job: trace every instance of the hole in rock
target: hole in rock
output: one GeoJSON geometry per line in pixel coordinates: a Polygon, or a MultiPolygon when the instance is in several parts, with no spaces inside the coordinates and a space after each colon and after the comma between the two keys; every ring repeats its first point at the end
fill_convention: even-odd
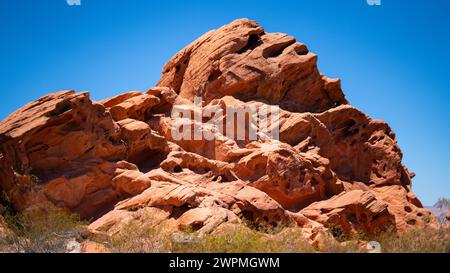
{"type": "Polygon", "coordinates": [[[241,214],[242,218],[243,218],[249,222],[249,223],[253,223],[255,219],[254,220],[254,216],[252,212],[250,211],[242,211],[241,214]]]}
{"type": "Polygon", "coordinates": [[[71,110],[72,106],[70,102],[66,101],[58,105],[57,105],[55,110],[53,110],[50,114],[50,116],[57,116],[62,114],[70,110],[71,110]]]}
{"type": "Polygon", "coordinates": [[[343,122],[339,123],[337,122],[338,125],[334,128],[335,130],[338,129],[346,128],[350,128],[356,125],[356,121],[352,119],[348,119],[350,120],[347,120],[343,122]]]}
{"type": "Polygon", "coordinates": [[[247,44],[241,49],[236,53],[240,54],[244,53],[249,50],[251,51],[263,43],[261,39],[259,34],[250,34],[249,37],[247,44]]]}
{"type": "Polygon", "coordinates": [[[407,224],[410,225],[415,225],[416,224],[416,220],[415,219],[411,219],[407,221],[407,224]]]}
{"type": "Polygon", "coordinates": [[[330,227],[329,228],[329,229],[333,237],[339,241],[344,240],[345,240],[344,236],[344,232],[342,228],[340,226],[334,225],[330,227]]]}
{"type": "Polygon", "coordinates": [[[208,81],[211,82],[219,78],[222,74],[222,72],[218,69],[214,69],[216,70],[213,70],[208,78],[208,81]]]}
{"type": "Polygon", "coordinates": [[[320,184],[317,180],[317,179],[313,177],[311,180],[311,187],[313,187],[314,188],[319,186],[320,184]]]}
{"type": "Polygon", "coordinates": [[[286,224],[279,215],[275,214],[267,215],[259,215],[259,213],[256,213],[252,211],[245,210],[241,212],[240,217],[243,221],[246,226],[252,229],[257,230],[263,232],[270,232],[280,224],[278,223],[285,224],[286,224]]]}
{"type": "Polygon", "coordinates": [[[158,168],[161,162],[166,158],[167,154],[160,150],[154,150],[148,149],[132,155],[127,159],[131,163],[136,164],[141,172],[146,173],[153,169],[158,168]]]}
{"type": "Polygon", "coordinates": [[[186,204],[182,205],[184,206],[177,207],[173,207],[170,217],[176,219],[177,219],[183,215],[186,212],[192,208],[190,205],[186,204]]]}
{"type": "Polygon", "coordinates": [[[213,177],[213,179],[212,180],[216,182],[219,181],[223,183],[224,182],[232,182],[224,175],[221,175],[213,177]]]}
{"type": "Polygon", "coordinates": [[[321,214],[325,214],[329,213],[332,209],[321,208],[320,210],[321,214]]]}
{"type": "Polygon", "coordinates": [[[268,50],[266,51],[268,52],[264,52],[263,57],[266,58],[273,58],[278,56],[281,55],[284,50],[284,48],[278,48],[280,49],[268,50]]]}
{"type": "Polygon", "coordinates": [[[345,130],[342,135],[343,135],[344,138],[347,138],[354,135],[359,133],[359,129],[350,130],[351,127],[346,127],[350,129],[345,130]]]}
{"type": "Polygon", "coordinates": [[[377,213],[379,214],[377,214],[372,217],[372,221],[375,221],[380,218],[381,214],[377,213]]]}
{"type": "Polygon", "coordinates": [[[350,214],[347,216],[347,220],[353,223],[356,223],[357,218],[355,214],[350,214]]]}
{"type": "Polygon", "coordinates": [[[338,176],[340,178],[344,180],[351,181],[354,177],[354,175],[353,166],[351,165],[347,162],[344,162],[334,168],[334,170],[338,176]]]}
{"type": "Polygon", "coordinates": [[[175,165],[173,172],[176,173],[181,173],[183,171],[181,166],[177,165],[176,167],[175,165]]]}
{"type": "Polygon", "coordinates": [[[268,58],[274,58],[280,56],[286,48],[295,43],[295,39],[294,41],[290,41],[292,42],[282,44],[274,45],[265,49],[263,53],[263,57],[267,59],[268,58]]]}
{"type": "Polygon", "coordinates": [[[306,48],[301,47],[303,48],[298,48],[295,50],[298,55],[303,56],[308,54],[309,52],[309,50],[305,47],[306,48]]]}
{"type": "Polygon", "coordinates": [[[405,212],[409,212],[408,213],[412,212],[412,208],[408,206],[405,206],[404,208],[405,212]]]}
{"type": "Polygon", "coordinates": [[[195,222],[191,224],[190,227],[192,231],[196,231],[200,230],[203,226],[203,223],[199,222],[195,222]]]}

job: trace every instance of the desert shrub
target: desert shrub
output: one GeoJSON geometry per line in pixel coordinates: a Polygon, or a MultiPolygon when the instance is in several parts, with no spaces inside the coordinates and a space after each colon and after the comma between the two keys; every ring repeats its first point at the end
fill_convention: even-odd
{"type": "Polygon", "coordinates": [[[228,228],[224,228],[219,232],[215,232],[211,234],[207,234],[201,237],[194,237],[189,241],[180,243],[174,242],[173,247],[173,251],[179,253],[296,253],[315,252],[314,248],[301,236],[301,229],[287,228],[276,234],[271,234],[263,233],[259,231],[250,229],[244,225],[229,225],[228,228]]]}
{"type": "MultiPolygon", "coordinates": [[[[174,232],[174,223],[156,218],[152,214],[142,215],[118,228],[118,232],[110,238],[108,242],[103,242],[112,252],[135,253],[290,253],[344,253],[365,252],[362,241],[378,241],[381,245],[381,251],[385,253],[450,253],[450,229],[443,226],[439,229],[416,229],[406,232],[399,233],[394,230],[384,231],[372,236],[362,235],[344,235],[341,229],[332,225],[328,228],[335,237],[326,234],[320,238],[319,242],[313,246],[304,238],[303,230],[297,227],[285,226],[278,224],[270,227],[259,225],[254,229],[245,224],[224,224],[210,234],[201,234],[197,232],[187,230],[174,232]]],[[[78,216],[52,206],[30,209],[18,214],[13,214],[7,209],[0,207],[0,211],[5,215],[4,219],[8,232],[0,234],[0,252],[45,253],[67,252],[67,242],[77,238],[80,242],[86,223],[80,221],[78,216]]]]}
{"type": "Polygon", "coordinates": [[[357,234],[351,236],[347,235],[345,241],[341,241],[337,240],[331,236],[323,236],[319,245],[314,248],[305,240],[301,236],[302,230],[299,228],[287,228],[276,235],[272,236],[241,226],[236,226],[235,228],[227,231],[223,231],[192,240],[191,242],[175,245],[174,252],[195,253],[201,252],[214,253],[308,253],[312,252],[331,253],[363,253],[367,252],[362,241],[375,241],[379,242],[383,253],[450,253],[450,234],[448,228],[434,229],[430,228],[413,230],[401,233],[397,233],[389,230],[380,233],[374,236],[369,236],[357,234]]]}
{"type": "Polygon", "coordinates": [[[134,221],[124,224],[120,231],[112,236],[108,246],[112,252],[119,253],[165,253],[170,252],[171,246],[170,232],[167,226],[163,223],[158,222],[158,221],[150,216],[146,216],[145,219],[135,223],[134,221]]]}
{"type": "Polygon", "coordinates": [[[387,253],[450,253],[450,229],[443,226],[438,229],[433,228],[415,229],[406,232],[398,233],[391,231],[385,232],[374,237],[373,240],[377,241],[381,244],[382,252],[387,253]]]}
{"type": "Polygon", "coordinates": [[[299,228],[287,228],[276,234],[276,236],[272,237],[270,241],[270,249],[266,252],[283,253],[312,253],[317,252],[317,249],[310,244],[303,236],[303,231],[299,228]]]}
{"type": "Polygon", "coordinates": [[[67,252],[67,244],[70,239],[80,239],[86,223],[80,221],[79,216],[56,207],[50,204],[46,203],[26,210],[17,214],[9,214],[5,215],[5,220],[11,233],[7,237],[3,239],[3,243],[11,252],[32,253],[54,253],[67,252]]]}
{"type": "Polygon", "coordinates": [[[258,218],[250,220],[243,215],[240,215],[239,217],[243,225],[255,231],[267,234],[277,234],[283,231],[288,228],[294,227],[297,225],[292,222],[283,221],[271,222],[258,218]]]}
{"type": "MultiPolygon", "coordinates": [[[[381,244],[382,252],[442,252],[449,253],[449,230],[443,228],[438,230],[430,229],[414,230],[398,234],[393,231],[386,231],[373,236],[359,235],[347,236],[345,241],[336,240],[333,236],[323,236],[318,245],[312,246],[303,238],[302,229],[297,227],[287,227],[274,234],[261,232],[244,225],[235,225],[229,224],[210,234],[203,234],[187,231],[172,232],[161,225],[129,223],[123,227],[118,235],[114,236],[111,242],[112,250],[116,252],[141,252],[145,253],[158,252],[189,253],[312,253],[316,252],[327,253],[354,253],[367,252],[362,241],[376,241],[381,244]]],[[[340,235],[339,231],[336,235],[340,235]]]]}
{"type": "Polygon", "coordinates": [[[275,235],[270,235],[254,230],[250,229],[244,225],[237,225],[231,224],[227,225],[219,231],[214,232],[211,234],[202,234],[188,230],[174,232],[165,222],[158,222],[150,217],[143,221],[132,221],[123,225],[119,232],[113,235],[108,245],[112,252],[137,253],[164,253],[168,252],[175,253],[278,253],[315,252],[314,248],[307,243],[301,236],[300,229],[294,229],[275,235]]]}
{"type": "Polygon", "coordinates": [[[365,251],[366,250],[362,249],[357,240],[351,240],[343,242],[338,242],[340,241],[329,239],[331,238],[325,238],[321,243],[317,250],[320,253],[364,253],[365,251]]]}
{"type": "Polygon", "coordinates": [[[8,237],[11,235],[9,229],[8,229],[3,217],[2,217],[0,213],[0,253],[9,252],[11,251],[10,248],[8,241],[8,237]]]}
{"type": "Polygon", "coordinates": [[[201,237],[191,236],[191,238],[183,242],[173,241],[173,252],[182,253],[238,253],[265,252],[268,245],[268,240],[259,233],[251,230],[243,226],[236,226],[214,234],[208,234],[201,237]]]}

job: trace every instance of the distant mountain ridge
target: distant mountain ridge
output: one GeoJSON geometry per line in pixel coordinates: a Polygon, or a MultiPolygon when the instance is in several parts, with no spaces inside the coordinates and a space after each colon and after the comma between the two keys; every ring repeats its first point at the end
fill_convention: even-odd
{"type": "Polygon", "coordinates": [[[426,206],[426,208],[430,210],[436,217],[438,217],[440,222],[444,224],[447,223],[446,216],[449,213],[450,209],[450,199],[444,198],[442,198],[438,200],[438,201],[435,205],[431,206],[426,206]]]}

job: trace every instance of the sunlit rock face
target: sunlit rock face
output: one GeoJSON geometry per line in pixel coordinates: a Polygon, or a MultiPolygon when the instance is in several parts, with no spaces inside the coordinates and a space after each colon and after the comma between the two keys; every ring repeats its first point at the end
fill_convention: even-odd
{"type": "Polygon", "coordinates": [[[170,222],[174,229],[191,229],[209,233],[226,223],[251,223],[262,221],[269,225],[294,224],[313,233],[327,231],[330,226],[339,226],[344,233],[372,233],[392,227],[399,231],[415,227],[435,224],[435,220],[410,190],[412,175],[402,164],[402,154],[395,135],[386,123],[372,119],[348,103],[340,86],[340,80],[326,78],[317,70],[317,56],[295,38],[279,33],[267,33],[254,21],[240,19],[218,29],[208,32],[171,58],[162,70],[163,75],[156,86],[145,92],[133,91],[99,102],[92,101],[87,93],[63,91],[45,96],[21,108],[0,123],[0,189],[18,210],[46,201],[71,210],[92,221],[91,230],[111,234],[118,231],[123,224],[145,210],[170,222]],[[245,125],[242,140],[220,130],[221,125],[227,125],[226,115],[211,123],[212,117],[204,114],[216,111],[226,112],[230,109],[270,109],[277,107],[277,136],[273,136],[264,131],[254,139],[250,138],[245,125]],[[194,116],[200,112],[200,119],[186,119],[189,126],[213,137],[179,138],[172,130],[181,118],[173,115],[174,109],[183,109],[194,116]]]}

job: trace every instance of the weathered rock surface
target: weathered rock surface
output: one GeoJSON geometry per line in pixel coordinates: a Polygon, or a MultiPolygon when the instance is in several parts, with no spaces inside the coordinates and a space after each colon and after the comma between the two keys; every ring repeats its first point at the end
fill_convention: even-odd
{"type": "MultiPolygon", "coordinates": [[[[267,33],[254,21],[239,19],[217,30],[210,31],[175,55],[165,66],[158,86],[144,92],[132,91],[98,103],[92,101],[87,93],[64,91],[45,96],[25,106],[0,123],[0,191],[5,192],[17,210],[47,200],[81,214],[84,219],[93,220],[90,229],[93,234],[114,235],[128,221],[141,221],[145,211],[161,221],[167,221],[176,229],[191,229],[209,233],[228,223],[264,223],[275,226],[281,223],[298,225],[308,231],[307,237],[313,240],[329,228],[339,226],[342,233],[349,234],[360,232],[373,233],[392,226],[399,231],[418,226],[433,225],[436,221],[410,190],[412,175],[402,164],[402,154],[395,135],[386,123],[372,119],[348,103],[341,89],[339,80],[326,78],[317,70],[317,56],[289,35],[267,33]],[[170,115],[173,107],[183,107],[189,112],[250,108],[265,109],[274,105],[280,105],[279,141],[265,134],[257,140],[233,138],[221,133],[217,126],[187,119],[189,126],[199,125],[199,132],[212,134],[212,139],[180,140],[173,137],[172,130],[179,119],[170,115]],[[202,96],[202,106],[195,108],[193,96],[202,96]]],[[[84,252],[98,251],[97,245],[83,245],[84,252]]]]}
{"type": "Polygon", "coordinates": [[[388,229],[391,226],[395,226],[395,216],[389,212],[388,205],[384,202],[377,199],[374,194],[369,191],[357,190],[350,190],[335,196],[327,200],[314,203],[302,210],[301,214],[322,224],[333,229],[337,232],[342,232],[342,234],[350,234],[360,232],[366,234],[370,234],[388,229]]]}
{"type": "Polygon", "coordinates": [[[278,104],[283,108],[299,112],[321,112],[341,104],[347,103],[341,90],[339,81],[327,79],[320,74],[317,68],[317,55],[310,52],[304,44],[297,42],[295,38],[279,33],[268,34],[256,22],[245,19],[239,19],[217,30],[210,31],[175,55],[163,68],[163,76],[159,81],[158,86],[170,87],[184,98],[192,99],[194,95],[203,95],[206,102],[228,95],[237,97],[246,100],[262,98],[273,104],[278,104]]]}

